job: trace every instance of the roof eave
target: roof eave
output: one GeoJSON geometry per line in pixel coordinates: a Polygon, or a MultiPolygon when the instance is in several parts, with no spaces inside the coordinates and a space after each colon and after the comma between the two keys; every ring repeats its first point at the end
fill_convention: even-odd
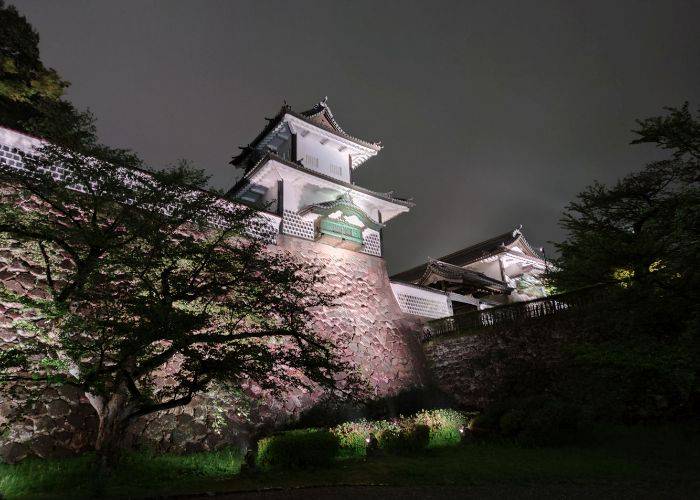
{"type": "Polygon", "coordinates": [[[307,117],[300,113],[294,111],[290,109],[285,112],[287,114],[301,120],[310,125],[319,129],[336,135],[341,138],[355,143],[360,146],[371,149],[378,153],[382,149],[381,145],[360,139],[345,132],[341,129],[337,130],[321,126],[321,125],[312,121],[307,117]]]}
{"type": "Polygon", "coordinates": [[[271,152],[267,152],[226,194],[226,196],[235,195],[250,182],[250,178],[260,171],[268,161],[273,160],[300,171],[345,187],[390,203],[409,208],[413,208],[416,204],[408,200],[401,199],[384,196],[380,193],[349,183],[340,180],[306,168],[302,165],[285,159],[271,152]]]}
{"type": "Polygon", "coordinates": [[[248,156],[265,137],[276,128],[283,119],[285,115],[289,110],[289,105],[283,105],[279,112],[272,118],[268,120],[268,124],[263,129],[247,146],[241,147],[242,151],[240,154],[232,158],[230,164],[237,167],[240,167],[248,156]]]}

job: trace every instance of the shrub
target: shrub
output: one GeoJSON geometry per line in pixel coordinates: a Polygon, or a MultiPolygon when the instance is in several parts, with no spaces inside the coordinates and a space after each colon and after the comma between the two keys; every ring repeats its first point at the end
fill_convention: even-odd
{"type": "Polygon", "coordinates": [[[424,409],[447,408],[454,406],[455,400],[434,386],[425,386],[405,390],[396,394],[375,399],[362,401],[338,401],[330,399],[322,401],[303,412],[298,420],[288,424],[287,429],[300,429],[312,427],[332,427],[348,422],[354,422],[363,417],[375,421],[396,418],[401,415],[411,415],[424,409]]]}
{"type": "Polygon", "coordinates": [[[301,468],[330,465],[336,457],[339,449],[339,442],[337,436],[326,430],[314,429],[288,431],[261,439],[258,443],[257,458],[257,465],[264,468],[301,468]]]}
{"type": "Polygon", "coordinates": [[[416,423],[413,419],[403,419],[388,423],[386,422],[377,422],[378,428],[376,435],[380,449],[388,453],[401,454],[415,453],[424,449],[428,446],[430,429],[425,425],[416,423]]]}
{"type": "Polygon", "coordinates": [[[376,431],[376,426],[374,422],[369,422],[365,420],[361,420],[356,422],[347,422],[339,425],[330,430],[338,439],[341,451],[341,455],[347,457],[359,457],[366,456],[367,440],[372,433],[376,431]]]}
{"type": "Polygon", "coordinates": [[[418,424],[427,426],[429,429],[429,444],[431,447],[452,446],[459,444],[461,440],[460,428],[467,428],[468,416],[461,412],[449,409],[439,409],[437,410],[425,410],[418,413],[414,416],[414,421],[418,424]]]}
{"type": "Polygon", "coordinates": [[[371,435],[375,436],[379,450],[391,454],[406,454],[418,452],[428,447],[451,446],[459,444],[461,440],[460,427],[466,427],[471,415],[448,409],[437,410],[423,410],[411,417],[401,417],[391,420],[381,420],[369,421],[364,419],[342,423],[326,431],[315,429],[297,430],[289,431],[261,440],[258,446],[257,463],[262,466],[296,466],[319,465],[327,462],[335,456],[346,458],[366,457],[368,442],[371,435]],[[327,458],[317,458],[317,439],[329,440],[329,436],[333,437],[333,443],[329,445],[327,458]]]}
{"type": "Polygon", "coordinates": [[[580,408],[564,401],[542,397],[530,397],[492,405],[487,411],[474,420],[474,426],[476,430],[506,437],[526,446],[545,446],[569,444],[583,438],[584,419],[580,408]]]}
{"type": "Polygon", "coordinates": [[[366,455],[367,447],[367,441],[371,434],[375,435],[380,449],[388,453],[408,453],[421,450],[426,447],[453,446],[461,442],[460,428],[466,428],[471,415],[448,409],[424,410],[411,417],[402,417],[390,421],[384,420],[371,421],[363,420],[343,423],[331,429],[332,433],[338,438],[342,456],[349,457],[358,457],[366,455]]]}

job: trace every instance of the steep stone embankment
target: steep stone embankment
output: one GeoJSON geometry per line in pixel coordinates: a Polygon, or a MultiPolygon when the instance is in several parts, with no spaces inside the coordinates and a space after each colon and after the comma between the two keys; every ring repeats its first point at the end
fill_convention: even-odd
{"type": "Polygon", "coordinates": [[[461,407],[477,410],[485,408],[492,401],[504,375],[516,365],[555,364],[561,360],[564,345],[573,341],[583,330],[580,315],[567,312],[561,312],[554,315],[511,322],[465,332],[436,337],[424,343],[423,347],[432,381],[437,387],[454,398],[461,407]]]}
{"type": "MultiPolygon", "coordinates": [[[[315,312],[314,326],[320,334],[333,339],[345,358],[356,366],[377,396],[386,396],[423,383],[426,377],[423,357],[416,333],[420,328],[420,322],[402,313],[392,294],[384,260],[380,258],[281,235],[277,245],[269,247],[271,251],[288,251],[306,261],[324,268],[327,290],[338,298],[338,305],[315,312]]],[[[213,448],[223,443],[239,444],[246,441],[250,433],[261,427],[271,427],[297,416],[322,398],[322,394],[290,389],[288,396],[275,401],[256,387],[242,387],[235,391],[221,388],[196,398],[191,404],[171,411],[142,418],[131,427],[125,440],[165,450],[190,451],[213,448]]],[[[28,456],[50,457],[89,450],[95,430],[96,419],[85,395],[68,386],[46,388],[39,397],[31,400],[28,388],[20,384],[5,387],[0,394],[0,459],[14,462],[28,456]]],[[[10,240],[0,240],[0,282],[17,294],[46,298],[45,277],[42,270],[22,246],[10,240]]],[[[23,318],[19,304],[0,301],[0,348],[20,342],[35,333],[21,328],[17,322],[23,318]]],[[[172,375],[177,366],[164,367],[161,374],[164,380],[172,375]]]]}

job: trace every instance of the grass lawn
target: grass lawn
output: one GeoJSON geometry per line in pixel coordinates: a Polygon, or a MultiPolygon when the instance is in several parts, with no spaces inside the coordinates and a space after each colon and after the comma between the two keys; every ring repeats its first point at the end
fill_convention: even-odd
{"type": "Polygon", "coordinates": [[[278,487],[287,488],[328,485],[377,485],[499,488],[523,485],[538,486],[564,485],[564,494],[582,489],[595,492],[598,485],[614,485],[617,491],[667,493],[671,491],[677,496],[698,497],[700,485],[700,428],[696,424],[683,426],[618,428],[596,432],[585,445],[561,448],[523,448],[508,443],[486,442],[468,444],[454,448],[430,449],[414,456],[390,456],[342,460],[324,469],[262,472],[252,475],[239,473],[242,456],[236,451],[223,451],[185,456],[134,454],[127,456],[118,471],[97,491],[98,480],[91,467],[91,456],[48,461],[32,460],[14,466],[0,465],[0,492],[6,498],[78,498],[99,495],[103,497],[133,497],[175,494],[250,490],[278,487]]]}

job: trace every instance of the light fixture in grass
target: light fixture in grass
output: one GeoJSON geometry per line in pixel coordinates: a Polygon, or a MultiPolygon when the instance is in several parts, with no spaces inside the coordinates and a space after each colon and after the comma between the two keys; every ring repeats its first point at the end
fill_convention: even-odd
{"type": "Polygon", "coordinates": [[[462,441],[462,433],[460,429],[464,430],[468,424],[468,415],[460,411],[449,409],[438,409],[434,410],[425,410],[418,413],[413,417],[416,423],[427,426],[430,430],[429,437],[429,447],[456,446],[462,441]]]}

